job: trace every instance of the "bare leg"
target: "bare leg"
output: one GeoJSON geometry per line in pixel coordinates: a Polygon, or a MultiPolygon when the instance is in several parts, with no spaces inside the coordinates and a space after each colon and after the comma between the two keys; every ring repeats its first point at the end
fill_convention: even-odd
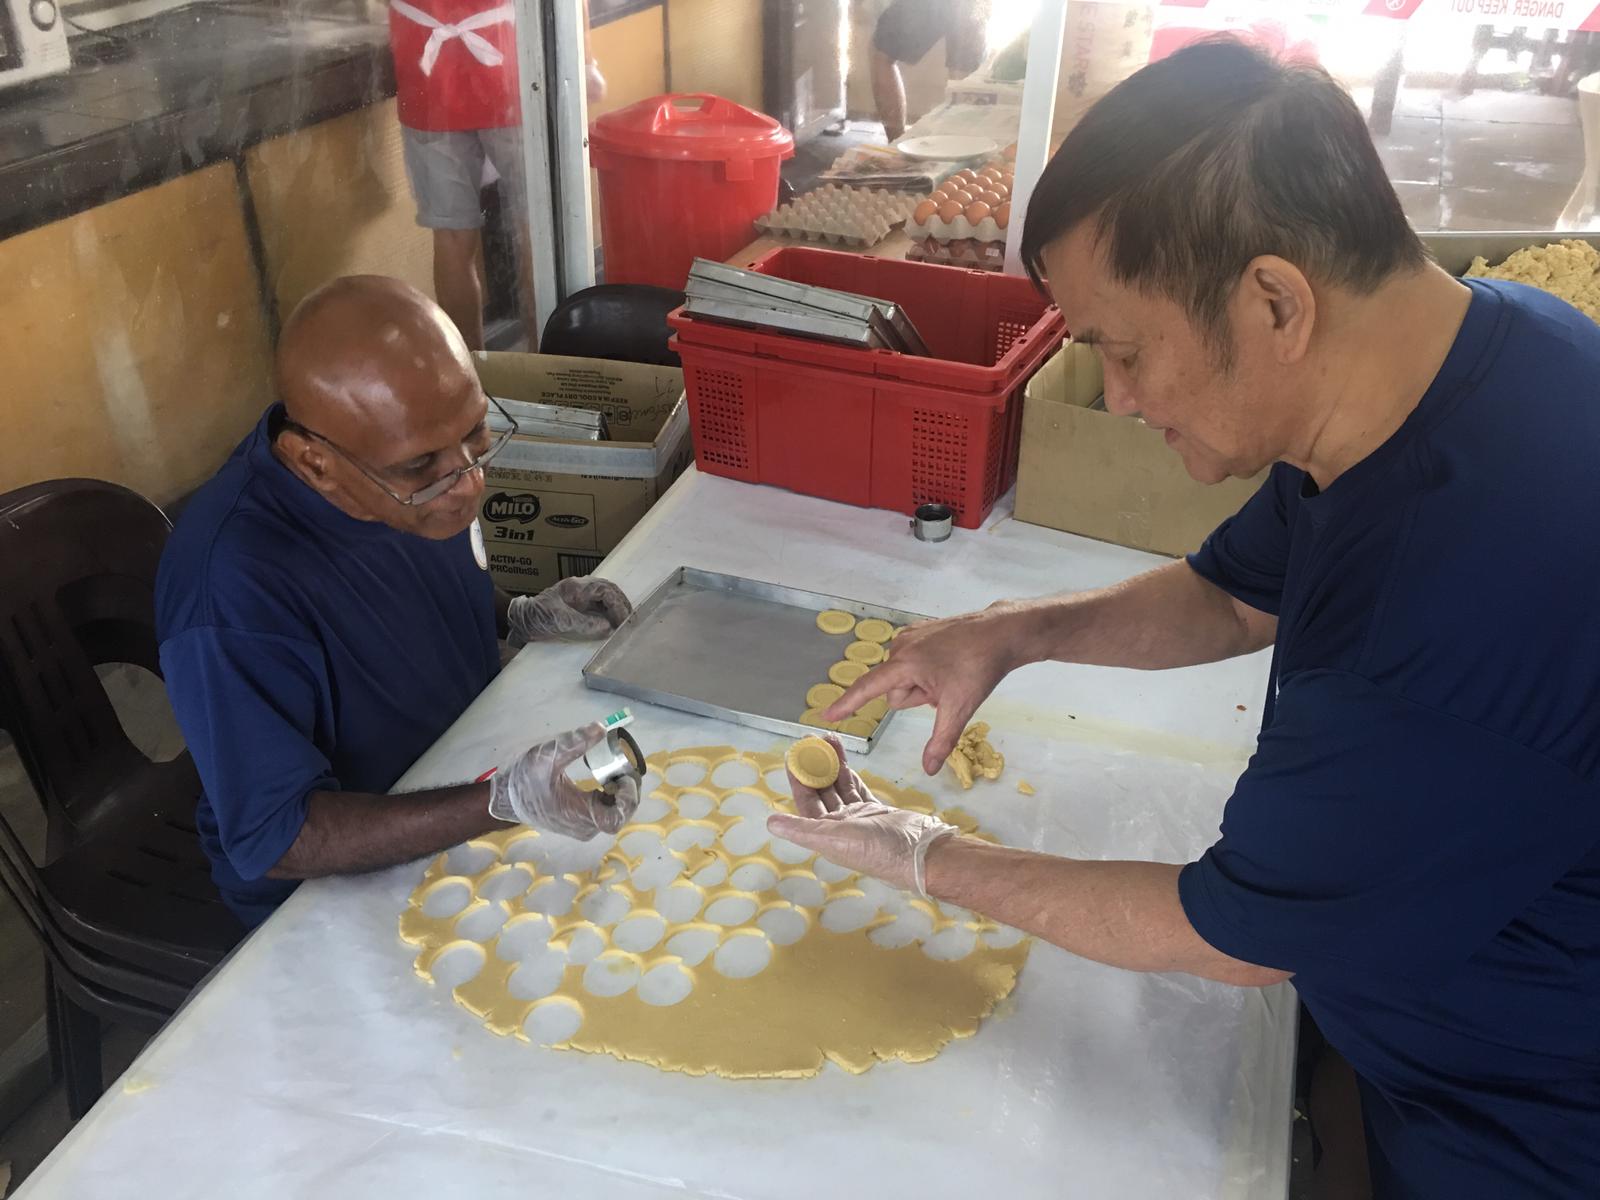
{"type": "Polygon", "coordinates": [[[478,229],[450,230],[433,230],[433,274],[437,302],[458,328],[469,349],[483,350],[483,307],[485,286],[481,254],[481,238],[478,229]]]}
{"type": "Polygon", "coordinates": [[[871,78],[875,102],[879,116],[885,128],[886,139],[892,143],[905,132],[906,102],[903,79],[898,63],[880,50],[874,49],[871,54],[871,78]]]}
{"type": "Polygon", "coordinates": [[[1312,1121],[1324,1151],[1313,1178],[1313,1196],[1318,1200],[1370,1200],[1372,1195],[1359,1089],[1354,1071],[1339,1053],[1330,1046],[1324,1050],[1313,1071],[1309,1097],[1312,1121]]]}

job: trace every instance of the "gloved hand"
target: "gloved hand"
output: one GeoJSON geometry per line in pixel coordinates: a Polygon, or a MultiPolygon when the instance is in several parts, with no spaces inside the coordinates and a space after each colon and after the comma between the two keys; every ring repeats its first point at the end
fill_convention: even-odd
{"type": "Polygon", "coordinates": [[[588,103],[592,105],[600,103],[606,96],[607,84],[596,60],[590,58],[586,64],[586,90],[588,103]]]}
{"type": "Polygon", "coordinates": [[[535,746],[501,768],[490,779],[489,815],[499,820],[520,822],[542,830],[586,841],[600,833],[615,834],[635,813],[640,800],[637,782],[628,776],[618,781],[613,803],[605,803],[611,798],[598,791],[584,792],[566,774],[566,768],[605,737],[604,725],[597,722],[535,746]]]}
{"type": "Polygon", "coordinates": [[[957,828],[934,816],[886,806],[879,802],[847,761],[844,749],[836,737],[827,736],[842,766],[836,783],[819,791],[805,786],[790,773],[789,782],[799,816],[776,812],[767,819],[768,832],[817,852],[833,863],[877,878],[926,899],[925,862],[929,850],[939,842],[958,833],[957,828]]]}
{"type": "Polygon", "coordinates": [[[508,608],[508,645],[516,649],[529,642],[556,638],[589,639],[604,637],[623,623],[632,612],[632,607],[625,594],[613,583],[595,576],[564,579],[537,595],[513,597],[508,608]]]}

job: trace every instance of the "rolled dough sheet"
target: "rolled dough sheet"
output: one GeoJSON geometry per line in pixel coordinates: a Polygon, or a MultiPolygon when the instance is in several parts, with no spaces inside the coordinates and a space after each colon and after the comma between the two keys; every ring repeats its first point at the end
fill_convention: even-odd
{"type": "MultiPolygon", "coordinates": [[[[414,969],[424,979],[454,983],[453,998],[494,1032],[565,1049],[607,1054],[669,1070],[740,1078],[813,1076],[829,1061],[858,1074],[883,1060],[925,1061],[957,1037],[968,1037],[1013,988],[1031,945],[1021,934],[961,909],[930,903],[833,865],[786,841],[766,838],[765,817],[792,804],[769,784],[782,778],[783,757],[712,746],[654,755],[639,816],[610,847],[582,844],[519,827],[480,838],[434,859],[400,917],[400,936],[418,949],[414,969]]],[[[930,797],[866,774],[869,784],[884,802],[931,813],[930,797]]],[[[939,814],[966,832],[985,837],[969,814],[953,808],[939,814]]]]}

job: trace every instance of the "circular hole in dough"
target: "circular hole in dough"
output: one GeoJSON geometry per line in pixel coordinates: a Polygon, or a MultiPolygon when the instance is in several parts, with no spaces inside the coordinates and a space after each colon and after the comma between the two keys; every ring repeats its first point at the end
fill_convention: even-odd
{"type": "Polygon", "coordinates": [[[812,686],[806,694],[806,706],[811,709],[826,709],[844,694],[844,688],[835,683],[819,683],[812,686]]]}
{"type": "Polygon", "coordinates": [[[704,914],[705,921],[725,927],[741,925],[755,915],[758,906],[756,900],[751,896],[739,894],[725,894],[714,898],[707,904],[704,914]]]}
{"type": "Polygon", "coordinates": [[[845,688],[852,685],[869,672],[870,668],[867,664],[852,661],[845,659],[834,664],[829,668],[828,675],[829,679],[835,684],[845,688]]]}
{"type": "Polygon", "coordinates": [[[726,829],[721,836],[722,844],[728,852],[736,857],[746,857],[756,852],[766,845],[769,839],[765,824],[765,816],[760,817],[742,818],[726,829]]]}
{"type": "Polygon", "coordinates": [[[676,800],[676,808],[680,816],[693,820],[703,819],[715,810],[717,802],[715,794],[702,789],[689,789],[679,794],[676,800]]]}
{"type": "Polygon", "coordinates": [[[433,884],[424,894],[422,901],[422,909],[425,915],[431,918],[440,918],[453,916],[461,912],[472,899],[471,887],[462,880],[448,879],[433,884]]]}
{"type": "Polygon", "coordinates": [[[430,972],[435,982],[444,988],[452,989],[473,979],[482,968],[487,957],[483,947],[471,942],[457,942],[446,946],[431,964],[430,972]]]}
{"type": "Polygon", "coordinates": [[[499,856],[495,846],[469,842],[457,846],[450,850],[446,857],[446,869],[449,874],[458,875],[475,875],[495,862],[499,856]]]}
{"type": "Polygon", "coordinates": [[[760,861],[749,861],[737,865],[732,871],[729,878],[730,886],[740,891],[755,893],[767,891],[776,885],[778,878],[777,872],[768,864],[760,861]]]}
{"type": "Polygon", "coordinates": [[[611,936],[612,944],[622,950],[637,954],[652,950],[666,934],[667,923],[662,916],[647,910],[633,912],[617,925],[611,936]]]}
{"type": "Polygon", "coordinates": [[[546,1046],[559,1046],[567,1042],[581,1028],[583,1017],[582,1010],[576,1002],[565,996],[551,996],[536,1002],[523,1023],[523,1033],[535,1044],[546,1046]]]}
{"type": "Polygon", "coordinates": [[[977,942],[976,930],[963,926],[955,926],[940,930],[923,941],[923,951],[931,958],[942,961],[956,961],[964,958],[975,949],[977,942]]]}
{"type": "Polygon", "coordinates": [[[855,886],[862,894],[875,902],[882,908],[893,906],[896,912],[900,906],[897,902],[907,894],[889,884],[869,876],[860,876],[857,880],[855,886]]]}
{"type": "Polygon", "coordinates": [[[771,768],[766,771],[763,778],[768,788],[779,795],[787,795],[789,791],[789,786],[786,769],[781,765],[771,768]]]}
{"type": "Polygon", "coordinates": [[[670,815],[673,810],[668,800],[653,791],[641,790],[642,799],[633,819],[638,823],[647,824],[655,823],[670,815]]]}
{"type": "Polygon", "coordinates": [[[495,947],[497,956],[508,961],[522,961],[542,953],[547,946],[552,932],[552,926],[544,916],[520,914],[508,921],[502,927],[495,947]]]}
{"type": "Polygon", "coordinates": [[[690,967],[698,966],[716,949],[721,939],[719,930],[702,925],[698,925],[676,931],[667,941],[664,951],[674,956],[690,967]]]}
{"type": "Polygon", "coordinates": [[[757,916],[756,924],[775,945],[784,946],[800,941],[809,928],[809,920],[801,910],[785,905],[776,905],[766,909],[757,916]]]}
{"type": "Polygon", "coordinates": [[[825,883],[841,883],[846,881],[856,874],[853,870],[843,867],[819,856],[812,864],[812,870],[816,877],[825,883]]]}
{"type": "Polygon", "coordinates": [[[858,622],[855,627],[855,635],[858,640],[881,644],[890,641],[895,633],[895,627],[887,621],[874,618],[868,618],[858,622]]]}
{"type": "Polygon", "coordinates": [[[786,753],[786,764],[797,780],[806,786],[815,790],[828,787],[838,780],[841,766],[838,756],[828,742],[818,737],[806,737],[792,744],[786,753]]]}
{"type": "Polygon", "coordinates": [[[856,641],[847,646],[844,655],[846,660],[872,666],[884,661],[886,653],[882,645],[878,643],[866,641],[856,641]]]}
{"type": "Polygon", "coordinates": [[[945,919],[967,924],[975,924],[976,920],[971,912],[965,908],[942,901],[935,901],[936,907],[941,916],[945,919]]]}
{"type": "Polygon", "coordinates": [[[691,881],[702,889],[722,886],[727,880],[730,869],[728,864],[721,856],[717,856],[691,876],[691,881]]]}
{"type": "Polygon", "coordinates": [[[797,865],[807,862],[815,856],[815,852],[783,838],[770,837],[770,854],[784,864],[797,865]]]}
{"type": "Polygon", "coordinates": [[[818,614],[816,619],[817,627],[824,632],[833,635],[842,635],[849,634],[856,626],[856,619],[853,614],[839,610],[826,610],[818,614]]]}
{"type": "Polygon", "coordinates": [[[583,972],[583,986],[590,994],[601,997],[613,997],[622,995],[637,985],[641,972],[639,962],[630,955],[617,951],[607,951],[588,963],[583,972]]]}
{"type": "Polygon", "coordinates": [[[758,974],[769,965],[772,955],[772,944],[763,933],[756,931],[741,931],[728,938],[717,950],[713,958],[713,965],[718,972],[727,978],[738,979],[750,978],[758,974]]]}
{"type": "Polygon", "coordinates": [[[610,888],[601,888],[587,895],[580,905],[580,910],[585,918],[596,925],[605,926],[614,924],[627,914],[633,907],[633,902],[624,892],[610,888]]]}
{"type": "Polygon", "coordinates": [[[485,942],[494,937],[506,920],[509,914],[505,904],[496,902],[485,904],[466,913],[456,921],[454,931],[456,935],[477,942],[485,942]]]}
{"type": "Polygon", "coordinates": [[[756,792],[744,790],[735,790],[724,796],[719,806],[720,813],[725,817],[741,819],[752,819],[764,822],[766,818],[773,810],[772,805],[764,795],[756,792]]]}
{"type": "Polygon", "coordinates": [[[644,1003],[660,1007],[675,1005],[687,997],[693,989],[694,983],[693,975],[679,963],[663,962],[652,967],[641,976],[637,986],[638,997],[644,1003]]]}
{"type": "Polygon", "coordinates": [[[659,850],[663,844],[663,838],[660,831],[654,829],[637,827],[623,831],[616,843],[624,854],[636,858],[647,856],[659,850]]]}
{"type": "Polygon", "coordinates": [[[562,915],[570,911],[578,889],[575,881],[564,877],[544,879],[538,882],[524,900],[524,906],[527,911],[549,915],[562,915]]]}
{"type": "Polygon", "coordinates": [[[680,876],[685,869],[685,863],[662,846],[638,863],[631,872],[631,882],[636,889],[651,891],[664,887],[680,876]]]}
{"type": "Polygon", "coordinates": [[[710,823],[685,821],[675,825],[667,834],[666,844],[669,849],[682,853],[694,848],[705,848],[715,843],[718,836],[718,829],[710,823]]]}
{"type": "Polygon", "coordinates": [[[916,909],[908,908],[896,913],[894,920],[868,932],[869,939],[882,948],[893,949],[923,941],[933,933],[933,923],[926,913],[916,909]]]}
{"type": "Polygon", "coordinates": [[[866,717],[857,716],[848,718],[838,723],[838,732],[857,737],[870,738],[880,722],[866,717]]]}
{"type": "Polygon", "coordinates": [[[995,949],[1005,949],[1016,945],[1022,941],[1026,935],[1021,931],[1009,926],[1001,926],[997,928],[985,931],[981,936],[984,946],[995,949]]]}
{"type": "Polygon", "coordinates": [[[569,962],[581,965],[589,963],[605,949],[605,937],[595,926],[585,924],[576,927],[567,938],[565,946],[565,956],[569,962]]]}
{"type": "Polygon", "coordinates": [[[522,962],[507,980],[507,990],[511,996],[523,1000],[537,1000],[550,995],[560,986],[568,964],[565,957],[559,953],[546,948],[538,954],[522,962]]]}
{"type": "Polygon", "coordinates": [[[809,708],[804,711],[798,719],[797,723],[807,727],[834,731],[837,727],[837,723],[826,720],[822,714],[824,710],[819,708],[809,708]]]}
{"type": "Polygon", "coordinates": [[[663,776],[666,782],[675,787],[689,787],[702,784],[706,777],[707,764],[702,760],[695,758],[676,760],[668,766],[663,776]]]}
{"type": "Polygon", "coordinates": [[[673,924],[681,924],[696,918],[704,902],[704,896],[700,888],[686,881],[673,883],[669,888],[656,890],[654,899],[656,910],[664,920],[673,924]]]}
{"type": "Polygon", "coordinates": [[[877,904],[863,896],[846,896],[829,902],[823,909],[819,920],[824,928],[837,933],[855,932],[871,922],[878,912],[877,904]]]}
{"type": "Polygon", "coordinates": [[[546,859],[544,844],[538,833],[534,831],[529,831],[518,836],[508,844],[502,855],[504,861],[511,864],[528,863],[539,869],[546,859]]]}
{"type": "Polygon", "coordinates": [[[741,756],[729,759],[717,765],[711,773],[711,783],[716,787],[724,790],[755,785],[759,778],[759,773],[754,763],[741,756]]]}
{"type": "Polygon", "coordinates": [[[512,899],[524,895],[534,882],[534,873],[526,867],[518,865],[507,865],[488,875],[477,887],[477,893],[480,898],[495,901],[512,899]]]}
{"type": "Polygon", "coordinates": [[[826,890],[820,881],[810,872],[796,872],[784,876],[777,885],[778,894],[791,903],[803,907],[819,907],[826,901],[826,890]]]}

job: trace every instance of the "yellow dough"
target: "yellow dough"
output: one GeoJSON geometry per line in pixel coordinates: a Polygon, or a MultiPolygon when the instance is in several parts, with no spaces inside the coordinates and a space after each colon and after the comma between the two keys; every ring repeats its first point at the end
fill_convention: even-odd
{"type": "Polygon", "coordinates": [[[854,715],[875,721],[881,721],[888,712],[888,702],[886,698],[879,697],[869,701],[858,710],[854,715]]]}
{"type": "Polygon", "coordinates": [[[1024,796],[1031,796],[1036,794],[1036,790],[1028,781],[1024,780],[1018,782],[1017,791],[1024,796]]]}
{"type": "Polygon", "coordinates": [[[964,790],[972,786],[975,778],[980,776],[988,780],[997,780],[1004,768],[1005,758],[986,740],[990,727],[986,722],[975,722],[963,732],[955,748],[946,760],[964,790]]]}
{"type": "Polygon", "coordinates": [[[834,683],[847,688],[869,672],[870,668],[867,664],[847,660],[843,660],[832,665],[828,672],[829,679],[834,683]]]}
{"type": "Polygon", "coordinates": [[[825,709],[844,694],[844,688],[834,683],[819,683],[809,689],[806,696],[806,704],[809,709],[825,709]]]}
{"type": "Polygon", "coordinates": [[[821,738],[809,737],[792,744],[786,754],[785,760],[789,771],[802,783],[811,788],[818,789],[830,786],[838,779],[840,763],[832,747],[821,738]]]}
{"type": "Polygon", "coordinates": [[[860,664],[871,666],[884,661],[886,653],[882,645],[878,643],[866,641],[857,641],[850,644],[845,651],[845,656],[847,660],[860,664]]]}
{"type": "Polygon", "coordinates": [[[874,618],[868,618],[860,621],[855,627],[855,636],[860,640],[877,643],[887,643],[894,635],[895,627],[886,621],[874,618]]]}
{"type": "Polygon", "coordinates": [[[798,719],[799,724],[810,727],[829,730],[837,730],[838,723],[825,720],[822,715],[825,709],[814,707],[806,709],[798,719]]]}
{"type": "Polygon", "coordinates": [[[818,614],[817,621],[818,628],[826,633],[837,635],[849,634],[856,626],[856,619],[852,614],[839,610],[827,610],[818,614]]]}
{"type": "Polygon", "coordinates": [[[870,737],[876,729],[879,722],[877,720],[862,716],[854,716],[839,722],[838,731],[843,733],[861,737],[870,737]]]}
{"type": "MultiPolygon", "coordinates": [[[[1023,935],[970,913],[923,901],[817,859],[793,844],[765,837],[766,814],[793,808],[768,782],[784,765],[783,756],[709,747],[653,755],[641,812],[613,844],[578,843],[517,826],[476,839],[433,860],[398,920],[401,938],[417,948],[416,973],[452,988],[454,1000],[498,1034],[693,1074],[795,1078],[815,1075],[828,1061],[857,1074],[885,1060],[926,1061],[956,1037],[968,1037],[1013,988],[1030,949],[1023,935]]],[[[883,802],[932,813],[930,797],[868,775],[867,782],[883,802]]],[[[985,837],[970,815],[952,808],[938,815],[968,832],[985,837]]]]}

